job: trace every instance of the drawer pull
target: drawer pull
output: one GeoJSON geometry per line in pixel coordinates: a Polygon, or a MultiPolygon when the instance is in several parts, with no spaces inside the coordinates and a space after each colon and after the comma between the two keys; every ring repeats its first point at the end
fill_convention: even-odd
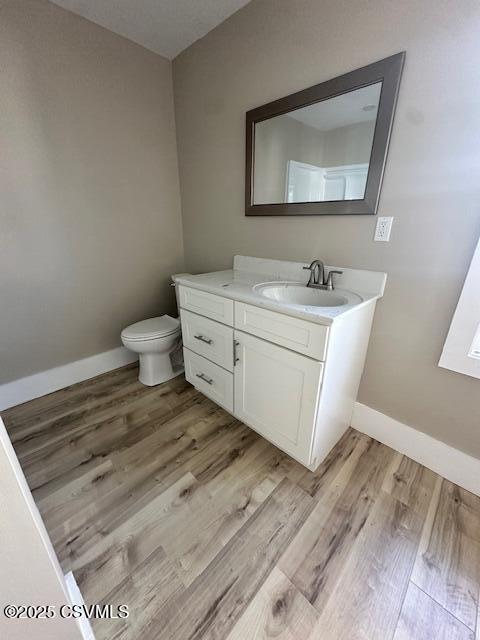
{"type": "Polygon", "coordinates": [[[211,385],[213,384],[213,379],[207,377],[205,374],[201,373],[200,374],[196,374],[196,378],[197,377],[201,379],[208,384],[211,385]]]}
{"type": "Polygon", "coordinates": [[[194,338],[209,345],[213,343],[213,340],[209,338],[204,337],[204,336],[200,334],[198,335],[194,335],[194,338]]]}

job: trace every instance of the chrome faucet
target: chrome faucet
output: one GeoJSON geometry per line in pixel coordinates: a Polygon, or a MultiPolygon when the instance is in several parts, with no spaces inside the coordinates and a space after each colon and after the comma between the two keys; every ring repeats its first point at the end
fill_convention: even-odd
{"type": "Polygon", "coordinates": [[[329,271],[327,278],[325,278],[325,265],[321,260],[315,259],[308,267],[306,266],[302,268],[310,271],[310,276],[306,286],[308,287],[322,289],[330,291],[334,289],[333,275],[336,274],[341,275],[343,271],[333,270],[329,271]]]}

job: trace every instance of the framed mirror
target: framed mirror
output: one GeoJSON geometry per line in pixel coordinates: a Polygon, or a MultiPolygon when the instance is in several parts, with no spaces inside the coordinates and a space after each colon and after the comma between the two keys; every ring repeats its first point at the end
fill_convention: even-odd
{"type": "Polygon", "coordinates": [[[249,111],[246,115],[246,215],[262,215],[376,214],[405,53],[405,51],[357,70],[335,78],[249,111]]]}

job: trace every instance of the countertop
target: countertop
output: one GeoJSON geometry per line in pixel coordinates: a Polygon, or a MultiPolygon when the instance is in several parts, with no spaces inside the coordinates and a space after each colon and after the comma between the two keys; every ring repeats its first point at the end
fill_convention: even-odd
{"type": "MultiPolygon", "coordinates": [[[[336,293],[346,295],[353,293],[361,298],[360,302],[349,303],[336,307],[325,307],[307,306],[278,301],[265,297],[255,290],[255,286],[271,282],[297,282],[305,285],[308,279],[301,263],[274,261],[236,256],[234,266],[238,264],[244,267],[259,265],[261,272],[250,271],[243,268],[192,275],[173,276],[176,283],[224,297],[324,325],[330,325],[336,320],[375,301],[383,295],[386,277],[383,273],[349,269],[343,269],[344,273],[339,279],[339,286],[334,288],[336,293]],[[363,284],[365,289],[377,289],[372,291],[358,289],[363,284]],[[285,277],[287,271],[289,276],[302,276],[297,278],[293,277],[285,277]],[[276,268],[271,267],[275,263],[276,268]]],[[[326,267],[327,272],[338,267],[326,267]]]]}

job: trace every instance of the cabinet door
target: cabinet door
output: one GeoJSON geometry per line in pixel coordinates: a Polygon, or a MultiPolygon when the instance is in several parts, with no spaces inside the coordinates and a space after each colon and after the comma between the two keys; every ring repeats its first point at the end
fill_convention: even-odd
{"type": "Polygon", "coordinates": [[[234,372],[234,404],[236,416],[280,448],[307,466],[310,462],[317,404],[323,368],[323,364],[307,357],[241,332],[235,331],[237,361],[234,372]]]}

